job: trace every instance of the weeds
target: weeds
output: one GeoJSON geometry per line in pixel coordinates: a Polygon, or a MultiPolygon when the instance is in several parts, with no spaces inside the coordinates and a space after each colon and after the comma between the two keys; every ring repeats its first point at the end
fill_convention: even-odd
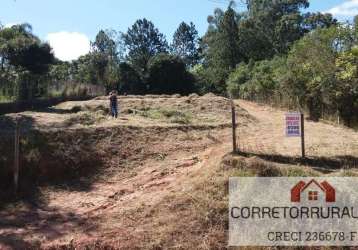
{"type": "Polygon", "coordinates": [[[14,98],[2,95],[0,95],[0,103],[5,103],[14,101],[14,98]]]}
{"type": "Polygon", "coordinates": [[[158,109],[152,109],[144,108],[146,109],[142,109],[139,113],[140,115],[146,118],[162,120],[168,121],[171,123],[186,124],[190,124],[192,121],[192,115],[188,112],[184,112],[176,110],[158,109]]]}
{"type": "Polygon", "coordinates": [[[71,117],[65,121],[66,125],[69,126],[75,125],[78,124],[88,126],[94,125],[99,123],[106,119],[106,115],[104,111],[100,110],[93,113],[94,112],[83,111],[70,116],[71,117]]]}

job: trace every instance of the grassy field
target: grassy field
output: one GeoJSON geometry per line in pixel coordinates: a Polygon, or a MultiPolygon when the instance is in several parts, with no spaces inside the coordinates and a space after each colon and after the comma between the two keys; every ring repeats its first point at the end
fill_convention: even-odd
{"type": "MultiPolygon", "coordinates": [[[[20,116],[22,127],[21,145],[22,149],[20,191],[17,199],[13,198],[8,190],[0,192],[1,198],[0,249],[142,249],[227,249],[228,211],[228,177],[235,176],[357,176],[358,133],[353,130],[328,124],[306,121],[306,134],[307,160],[300,159],[300,144],[298,139],[284,137],[284,112],[273,108],[241,100],[235,101],[237,110],[239,154],[231,154],[231,105],[228,99],[210,94],[202,97],[194,95],[188,97],[172,96],[132,96],[120,97],[120,119],[109,118],[108,97],[99,97],[89,101],[65,102],[48,109],[7,115],[0,118],[2,140],[0,144],[2,170],[11,170],[12,158],[14,119],[20,116]]],[[[0,177],[6,177],[6,171],[0,177]]]]}

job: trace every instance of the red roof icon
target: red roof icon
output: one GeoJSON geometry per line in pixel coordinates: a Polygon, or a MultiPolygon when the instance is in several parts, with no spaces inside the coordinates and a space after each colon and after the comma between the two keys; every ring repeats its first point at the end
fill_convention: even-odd
{"type": "Polygon", "coordinates": [[[326,198],[326,202],[335,202],[336,200],[336,193],[334,188],[326,181],[319,183],[316,180],[312,179],[311,181],[306,184],[305,182],[301,181],[294,186],[291,190],[291,202],[300,202],[301,200],[301,195],[309,186],[314,185],[315,185],[321,189],[325,194],[326,198]]]}

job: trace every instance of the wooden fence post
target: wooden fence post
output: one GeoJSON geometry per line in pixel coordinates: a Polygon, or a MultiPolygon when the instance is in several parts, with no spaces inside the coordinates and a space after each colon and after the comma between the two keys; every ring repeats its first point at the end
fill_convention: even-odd
{"type": "Polygon", "coordinates": [[[232,119],[232,131],[233,147],[233,153],[236,153],[237,151],[236,133],[237,124],[236,123],[236,113],[234,101],[231,98],[231,103],[232,119]]]}
{"type": "Polygon", "coordinates": [[[305,158],[305,128],[304,124],[305,126],[304,114],[305,113],[301,112],[301,146],[302,154],[302,158],[305,158]]]}
{"type": "Polygon", "coordinates": [[[15,147],[14,154],[14,192],[16,196],[18,188],[19,172],[19,165],[20,147],[19,143],[20,139],[20,127],[18,119],[16,119],[15,128],[15,137],[14,144],[15,147]]]}

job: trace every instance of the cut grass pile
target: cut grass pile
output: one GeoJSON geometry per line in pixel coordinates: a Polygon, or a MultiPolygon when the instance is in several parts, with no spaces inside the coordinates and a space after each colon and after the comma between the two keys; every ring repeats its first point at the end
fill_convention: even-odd
{"type": "Polygon", "coordinates": [[[138,111],[138,114],[146,118],[152,119],[156,119],[165,121],[169,121],[170,123],[185,124],[190,124],[192,121],[192,115],[191,113],[187,111],[185,112],[176,110],[166,109],[153,109],[147,108],[149,109],[145,109],[138,111]]]}

